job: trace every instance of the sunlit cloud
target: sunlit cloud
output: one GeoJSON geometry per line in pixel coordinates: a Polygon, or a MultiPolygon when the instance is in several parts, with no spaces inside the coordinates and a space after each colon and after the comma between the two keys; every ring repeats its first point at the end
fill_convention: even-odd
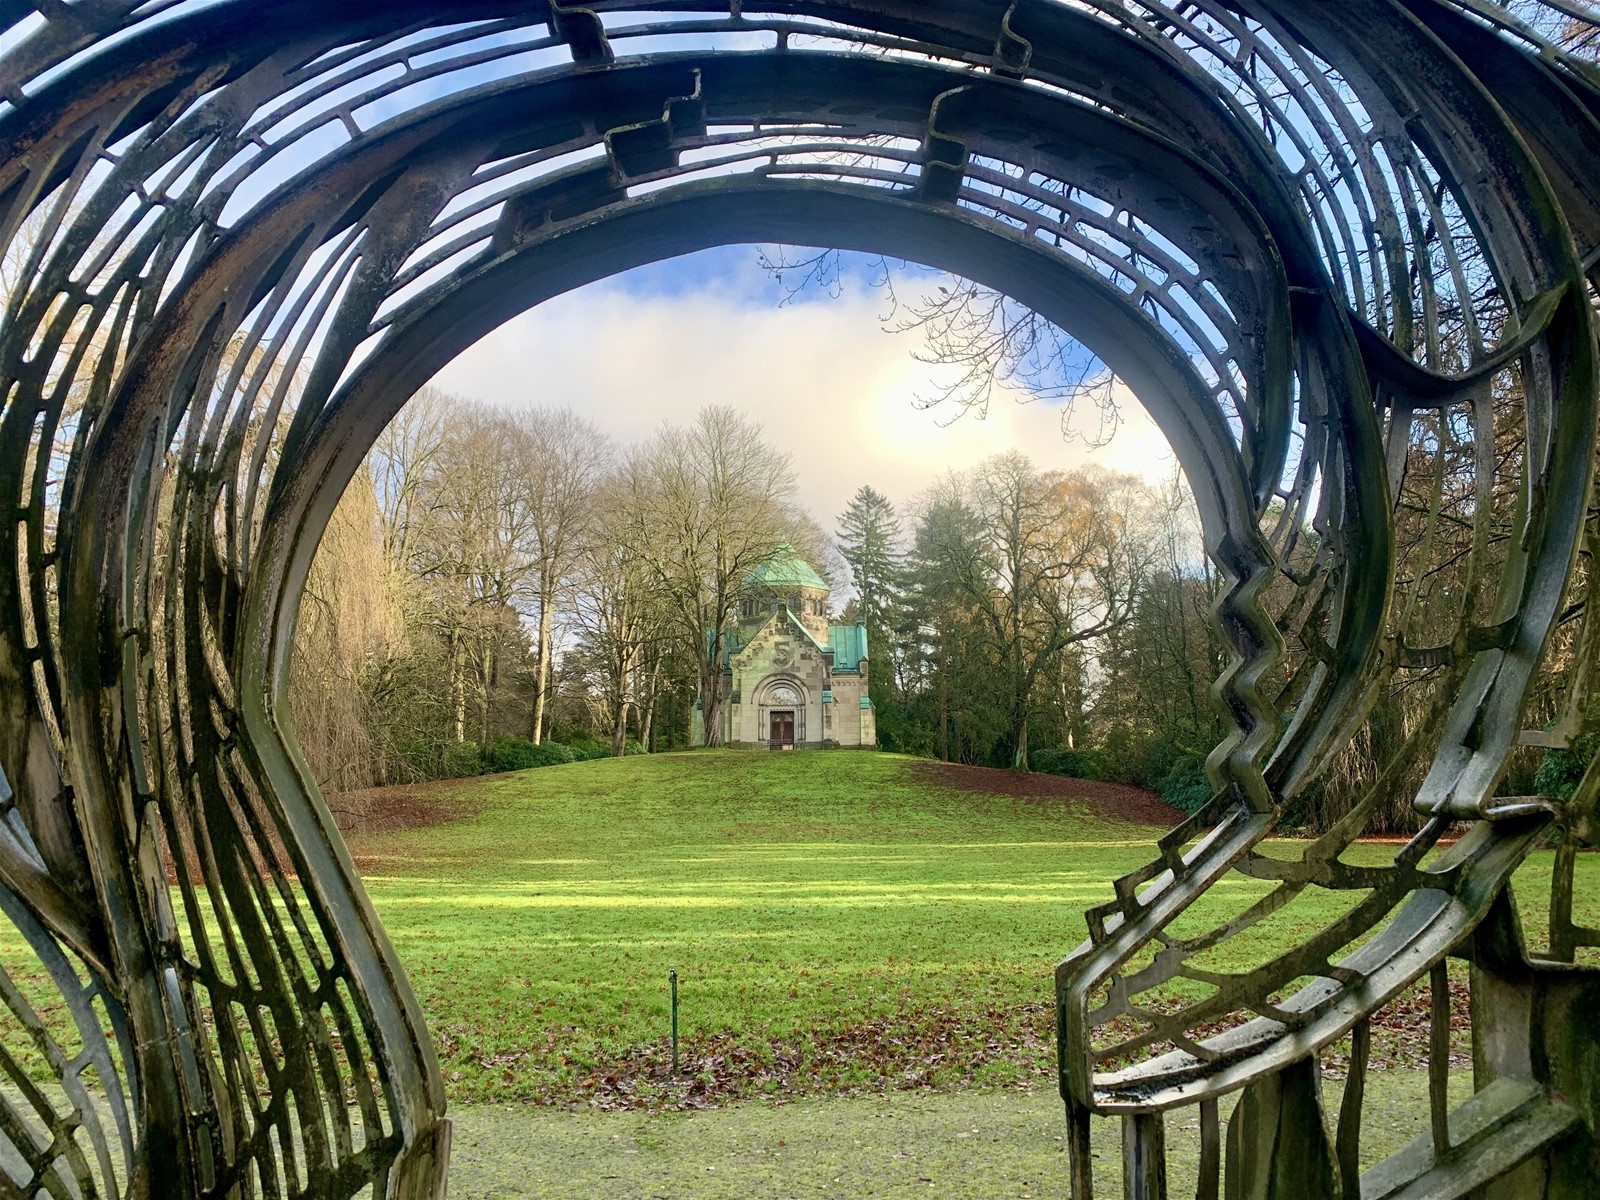
{"type": "Polygon", "coordinates": [[[1165,440],[1130,394],[1118,395],[1123,425],[1111,444],[1096,451],[1063,436],[1061,406],[1038,401],[1019,403],[1015,393],[996,393],[986,414],[920,403],[939,394],[938,369],[914,358],[918,335],[885,332],[882,322],[883,298],[869,289],[846,287],[839,297],[809,296],[781,308],[770,289],[762,295],[752,249],[747,272],[698,278],[686,267],[688,286],[670,293],[636,290],[626,275],[570,293],[515,318],[460,356],[435,381],[444,389],[504,406],[568,406],[581,411],[624,445],[644,440],[664,422],[685,423],[705,404],[732,404],[760,421],[773,442],[794,455],[802,504],[828,529],[860,485],[869,483],[902,506],[947,469],[964,470],[999,452],[1022,448],[1044,467],[1069,468],[1088,462],[1141,474],[1155,482],[1170,476],[1175,462],[1165,440]]]}

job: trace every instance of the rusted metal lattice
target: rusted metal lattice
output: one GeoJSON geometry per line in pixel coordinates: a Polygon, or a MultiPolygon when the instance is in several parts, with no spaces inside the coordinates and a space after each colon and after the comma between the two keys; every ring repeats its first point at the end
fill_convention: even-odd
{"type": "Polygon", "coordinates": [[[1077,335],[1135,389],[1172,441],[1201,505],[1209,551],[1232,584],[1216,613],[1234,657],[1216,688],[1235,730],[1209,761],[1217,796],[1100,910],[1057,978],[1073,1195],[1092,1195],[1088,1130],[1095,1115],[1122,1117],[1126,1195],[1166,1194],[1163,1112],[1198,1106],[1201,1165],[1185,1194],[1247,1197],[1590,1196],[1597,1174],[1596,931],[1573,921],[1575,852],[1595,842],[1595,776],[1565,805],[1500,795],[1513,748],[1590,732],[1596,572],[1593,280],[1600,253],[1600,19],[1581,0],[949,0],[595,0],[586,7],[487,0],[0,0],[0,217],[6,249],[0,373],[0,905],[38,960],[1,977],[0,1196],[437,1196],[449,1147],[441,1083],[418,1008],[301,758],[281,703],[298,594],[330,509],[388,417],[450,357],[526,306],[628,267],[716,244],[783,241],[911,257],[1004,291],[1077,335]],[[1451,956],[1470,963],[1473,1096],[1449,1111],[1448,1003],[1434,1005],[1431,1135],[1361,1175],[1363,1086],[1372,1014],[1423,978],[1443,997],[1451,956]],[[1425,700],[1351,815],[1295,853],[1263,845],[1287,809],[1313,794],[1395,688],[1425,700]],[[1530,951],[1510,895],[1511,872],[1557,838],[1548,938],[1530,951]],[[1378,867],[1345,858],[1374,810],[1399,803],[1425,814],[1423,832],[1378,867]],[[1338,891],[1345,914],[1303,944],[1274,943],[1272,920],[1314,889],[1338,891]],[[1338,1113],[1324,1112],[1318,1064],[1337,1045],[1350,1062],[1338,1113]],[[1253,939],[1259,965],[1222,971],[1207,952],[1253,939]]]}

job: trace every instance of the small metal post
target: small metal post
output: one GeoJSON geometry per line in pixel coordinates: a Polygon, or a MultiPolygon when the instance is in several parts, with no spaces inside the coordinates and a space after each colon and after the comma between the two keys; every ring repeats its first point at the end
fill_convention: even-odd
{"type": "Polygon", "coordinates": [[[678,974],[675,968],[669,969],[669,978],[671,993],[671,1025],[672,1073],[675,1077],[679,1073],[680,1065],[679,1053],[678,986],[678,974]]]}

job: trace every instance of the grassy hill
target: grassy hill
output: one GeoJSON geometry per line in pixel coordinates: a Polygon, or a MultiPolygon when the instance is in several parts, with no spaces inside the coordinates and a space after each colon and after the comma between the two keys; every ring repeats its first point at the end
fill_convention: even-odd
{"type": "Polygon", "coordinates": [[[712,1100],[741,1095],[1046,1077],[1052,1070],[1052,966],[1083,937],[1082,909],[1109,896],[1109,879],[1149,857],[1151,839],[1177,815],[1133,788],[956,768],[890,755],[840,751],[789,755],[707,752],[580,763],[473,781],[368,794],[374,820],[413,828],[352,834],[350,843],[431,1022],[452,1094],[462,1100],[712,1100]],[[689,1085],[666,1084],[669,968],[679,970],[683,1051],[695,1068],[689,1085]]]}
{"type": "MultiPolygon", "coordinates": [[[[1110,897],[1110,880],[1151,857],[1153,841],[1178,815],[1135,789],[848,751],[790,754],[720,751],[596,761],[366,796],[377,829],[350,837],[377,906],[419,993],[454,1100],[584,1103],[616,1108],[701,1107],[744,1096],[818,1094],[1053,1080],[1053,966],[1084,938],[1083,909],[1110,897]],[[684,1077],[669,1074],[668,970],[679,970],[684,1077]]],[[[1209,952],[1209,967],[1241,970],[1285,949],[1347,908],[1340,898],[1310,891],[1241,937],[1209,952]]],[[[1183,918],[1193,931],[1236,913],[1268,886],[1236,876],[1224,880],[1183,918]]],[[[1377,1060],[1403,1064],[1425,1050],[1425,1032],[1400,1005],[1380,1027],[1377,1060]]],[[[1548,853],[1523,868],[1517,895],[1531,932],[1542,922],[1548,895],[1548,853]]],[[[1356,846],[1346,857],[1380,863],[1395,846],[1356,846]]],[[[1600,888],[1579,883],[1584,905],[1600,888]]],[[[1600,859],[1584,856],[1586,878],[1600,859]]]]}

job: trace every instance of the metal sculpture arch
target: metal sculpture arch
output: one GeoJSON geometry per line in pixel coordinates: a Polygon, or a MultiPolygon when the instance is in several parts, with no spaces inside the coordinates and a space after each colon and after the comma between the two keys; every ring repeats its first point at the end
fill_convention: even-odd
{"type": "Polygon", "coordinates": [[[1090,1117],[1122,1116],[1126,1194],[1166,1194],[1163,1111],[1197,1104],[1202,1138],[1195,1196],[1332,1196],[1586,1196],[1597,1167],[1594,970],[1575,961],[1600,935],[1573,922],[1573,864],[1595,838],[1595,774],[1567,804],[1497,794],[1518,736],[1555,745],[1596,721],[1588,668],[1600,655],[1592,484],[1596,381],[1591,286],[1600,252],[1600,18],[1575,0],[1203,0],[816,0],[535,3],[319,0],[0,1],[0,228],[7,250],[0,360],[0,905],[38,960],[1,977],[0,1195],[436,1196],[449,1152],[442,1088],[421,1014],[298,752],[281,700],[299,590],[331,507],[385,421],[452,354],[529,304],[631,266],[718,243],[778,240],[902,254],[994,285],[1073,331],[1129,382],[1171,439],[1201,503],[1208,549],[1231,583],[1217,614],[1234,656],[1216,688],[1235,730],[1210,758],[1216,797],[1115,890],[1057,976],[1073,1195],[1091,1196],[1090,1117]],[[1475,1094],[1449,1111],[1446,1003],[1434,1006],[1430,1137],[1361,1175],[1363,1085],[1371,1015],[1425,975],[1442,997],[1449,956],[1471,961],[1475,1094]],[[1399,679],[1432,697],[1361,805],[1291,858],[1261,846],[1399,679]],[[1259,935],[1308,888],[1345,893],[1346,914],[1301,945],[1264,945],[1249,972],[1208,967],[1207,951],[1259,935]],[[1528,951],[1510,894],[1511,871],[1557,838],[1548,943],[1528,951]],[[1343,858],[1372,812],[1400,788],[1428,821],[1381,867],[1343,858]],[[1556,631],[1571,666],[1551,734],[1523,735],[1531,684],[1556,631]],[[1471,529],[1449,602],[1416,603],[1447,522],[1471,529]],[[1336,1122],[1322,1110],[1318,1055],[1347,1038],[1350,1068],[1336,1122]],[[1208,890],[1228,875],[1252,883],[1241,903],[1208,890]],[[1242,1090],[1223,1144],[1221,1097],[1242,1090]]]}

